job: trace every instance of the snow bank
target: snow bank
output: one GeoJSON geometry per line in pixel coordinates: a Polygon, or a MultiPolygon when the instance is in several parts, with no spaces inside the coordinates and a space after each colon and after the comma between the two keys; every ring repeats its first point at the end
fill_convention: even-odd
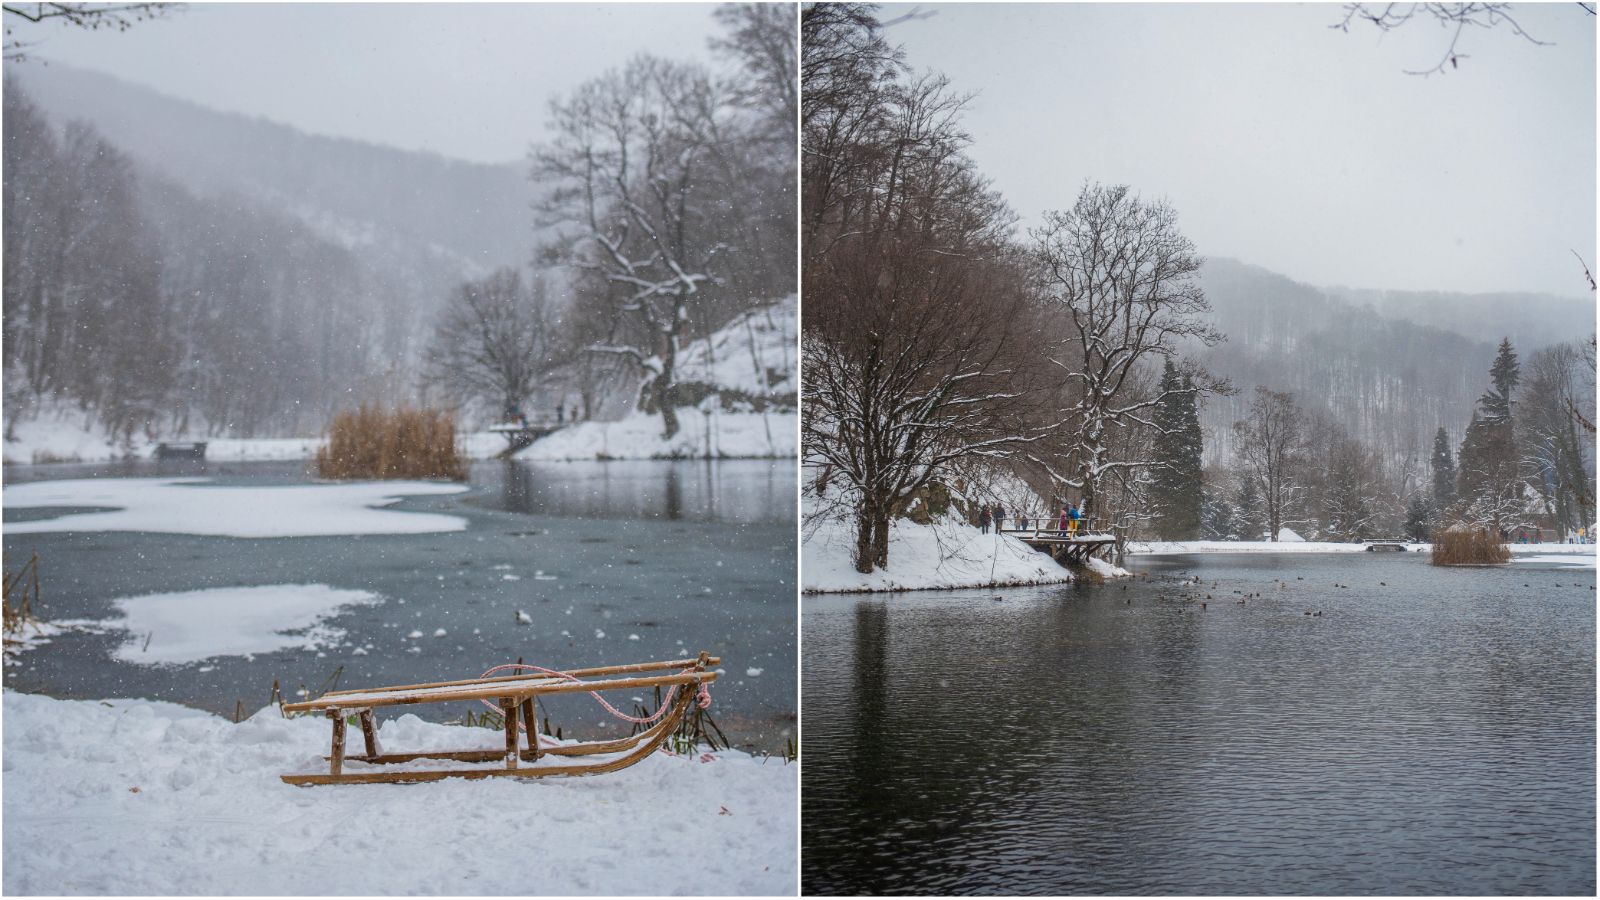
{"type": "Polygon", "coordinates": [[[693,341],[683,348],[676,361],[675,373],[678,380],[701,382],[723,389],[737,390],[759,396],[794,394],[798,389],[798,308],[796,295],[790,295],[777,303],[740,315],[705,339],[693,341]]]}
{"type": "MultiPolygon", "coordinates": [[[[1296,541],[1188,541],[1174,542],[1152,541],[1130,541],[1127,545],[1128,554],[1155,555],[1211,553],[1321,553],[1364,552],[1367,545],[1358,543],[1316,542],[1300,540],[1296,541]]],[[[1430,545],[1420,544],[1407,545],[1409,549],[1426,548],[1430,545]]]]}
{"type": "Polygon", "coordinates": [[[211,486],[206,478],[145,479],[129,478],[99,478],[34,482],[8,486],[3,497],[6,509],[53,507],[113,507],[114,511],[70,514],[46,520],[7,522],[7,533],[127,531],[242,537],[265,537],[427,533],[465,530],[466,520],[456,516],[394,511],[376,508],[398,502],[403,496],[459,493],[468,490],[464,485],[414,481],[255,487],[211,486]]]}
{"type": "Polygon", "coordinates": [[[172,665],[196,662],[219,656],[244,656],[290,649],[313,650],[338,643],[345,632],[324,624],[325,619],[350,606],[381,603],[377,594],[358,590],[339,590],[323,584],[287,584],[250,587],[235,587],[142,595],[112,601],[122,617],[93,623],[94,627],[123,630],[131,636],[112,655],[122,662],[145,665],[172,665]]]}
{"type": "MultiPolygon", "coordinates": [[[[3,889],[6,894],[225,895],[609,895],[638,894],[793,895],[797,888],[798,767],[728,751],[710,761],[657,754],[621,772],[587,778],[451,780],[415,785],[287,786],[279,774],[324,770],[329,728],[324,718],[282,719],[272,707],[239,724],[175,705],[141,700],[66,701],[8,691],[4,693],[3,889]]],[[[432,724],[408,715],[381,722],[380,739],[397,749],[504,745],[500,732],[432,724]]]]}
{"type": "Polygon", "coordinates": [[[730,413],[715,411],[708,414],[699,409],[688,407],[679,410],[680,432],[670,440],[663,439],[660,415],[637,413],[617,422],[586,422],[565,428],[539,441],[517,454],[517,459],[541,461],[702,458],[794,458],[797,454],[797,415],[793,413],[730,413]]]}
{"type": "MultiPolygon", "coordinates": [[[[1338,553],[1365,552],[1368,545],[1360,543],[1320,542],[1216,541],[1188,541],[1184,542],[1128,542],[1127,551],[1130,555],[1164,555],[1218,553],[1338,553]]],[[[1513,544],[1507,544],[1516,562],[1560,562],[1571,566],[1586,565],[1592,568],[1595,564],[1596,546],[1580,544],[1513,544]]],[[[1407,551],[1430,553],[1431,543],[1407,543],[1407,551]]]]}
{"type": "MultiPolygon", "coordinates": [[[[1016,538],[982,531],[952,516],[931,525],[920,525],[901,518],[891,522],[889,567],[866,575],[854,571],[852,556],[856,540],[853,525],[835,520],[826,522],[807,534],[802,547],[801,581],[804,592],[892,591],[1059,583],[1073,581],[1072,573],[1016,538]]],[[[1090,569],[1109,578],[1127,574],[1124,570],[1096,559],[1090,569]]]]}

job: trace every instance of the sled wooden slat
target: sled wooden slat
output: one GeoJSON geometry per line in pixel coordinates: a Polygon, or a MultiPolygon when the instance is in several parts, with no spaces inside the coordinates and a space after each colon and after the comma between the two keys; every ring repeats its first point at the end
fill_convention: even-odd
{"type": "Polygon", "coordinates": [[[284,705],[286,711],[321,711],[332,721],[333,733],[327,774],[281,775],[284,782],[297,785],[423,782],[455,777],[480,778],[508,775],[525,778],[601,774],[633,765],[655,751],[678,726],[697,695],[696,686],[717,681],[717,673],[704,668],[721,660],[704,653],[693,659],[568,671],[572,675],[677,671],[653,675],[574,682],[554,677],[482,679],[329,694],[312,701],[284,705]],[[639,733],[621,739],[539,747],[536,736],[535,701],[539,695],[633,689],[645,687],[679,687],[659,721],[639,733]],[[489,748],[385,754],[377,742],[374,707],[482,699],[496,702],[504,718],[504,749],[489,748]],[[386,765],[422,760],[437,760],[486,764],[486,768],[461,768],[409,771],[349,771],[347,764],[386,765]],[[367,751],[363,756],[345,754],[346,718],[357,715],[367,751]],[[613,758],[584,763],[553,763],[548,757],[582,757],[614,754],[613,758]],[[528,747],[521,747],[519,719],[527,724],[528,747]]]}
{"type": "MultiPolygon", "coordinates": [[[[319,700],[356,694],[367,694],[470,685],[493,684],[513,681],[550,679],[554,676],[525,674],[436,682],[363,689],[352,689],[326,692],[319,700]]],[[[707,666],[720,665],[721,658],[707,656],[704,660],[693,658],[657,662],[562,670],[564,674],[580,678],[648,671],[679,670],[700,664],[707,666]]],[[[286,709],[300,704],[287,704],[286,709]]]]}

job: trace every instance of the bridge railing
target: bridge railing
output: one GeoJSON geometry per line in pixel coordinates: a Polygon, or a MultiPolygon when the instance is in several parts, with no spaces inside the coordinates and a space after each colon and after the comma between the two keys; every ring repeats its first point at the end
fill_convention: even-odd
{"type": "Polygon", "coordinates": [[[1078,519],[1076,531],[1072,532],[1062,527],[1059,515],[1053,516],[1039,516],[1005,517],[1003,525],[997,528],[997,532],[1009,534],[1024,534],[1034,537],[1065,537],[1071,534],[1081,535],[1092,531],[1089,518],[1078,519]]]}

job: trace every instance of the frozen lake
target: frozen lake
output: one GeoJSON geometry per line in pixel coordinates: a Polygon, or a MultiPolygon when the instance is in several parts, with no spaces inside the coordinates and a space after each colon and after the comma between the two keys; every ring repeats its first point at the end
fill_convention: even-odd
{"type": "Polygon", "coordinates": [[[1522,563],[1498,569],[1435,569],[1422,554],[1136,556],[1130,564],[1150,577],[1125,585],[804,597],[803,881],[814,894],[1593,894],[1595,887],[1595,571],[1522,563]]]}
{"type": "MultiPolygon", "coordinates": [[[[341,688],[472,677],[494,665],[518,660],[560,668],[674,658],[706,649],[723,657],[726,673],[714,689],[712,716],[736,744],[778,751],[795,731],[795,464],[784,460],[533,463],[474,463],[468,493],[409,497],[387,509],[450,515],[466,520],[466,530],[428,534],[247,538],[128,532],[5,534],[6,559],[14,568],[36,550],[41,560],[41,612],[46,619],[116,623],[118,599],[157,593],[292,584],[323,584],[337,592],[370,592],[377,601],[349,606],[318,623],[343,634],[316,650],[290,649],[182,663],[143,664],[135,635],[119,630],[65,634],[23,654],[4,670],[7,687],[69,698],[149,697],[232,715],[238,700],[249,713],[266,704],[274,679],[288,692],[322,687],[337,673],[341,688]]],[[[106,477],[205,476],[214,485],[267,486],[312,484],[303,463],[141,463],[8,467],[6,483],[106,477]]],[[[587,696],[551,702],[549,720],[578,735],[610,733],[617,727],[587,696]]],[[[58,516],[72,509],[7,509],[6,522],[58,516]]],[[[421,707],[419,715],[449,718],[464,713],[466,706],[421,707]]],[[[612,698],[627,709],[630,697],[612,698]]]]}

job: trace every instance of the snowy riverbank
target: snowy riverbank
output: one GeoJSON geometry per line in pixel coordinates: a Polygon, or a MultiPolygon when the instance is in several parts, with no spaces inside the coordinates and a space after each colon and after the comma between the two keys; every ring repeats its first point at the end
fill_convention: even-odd
{"type": "MultiPolygon", "coordinates": [[[[796,885],[798,767],[734,752],[715,753],[713,761],[657,754],[621,772],[589,778],[467,781],[456,779],[419,785],[287,786],[279,774],[323,769],[329,728],[325,718],[286,719],[271,707],[240,724],[177,705],[141,700],[69,701],[4,692],[4,891],[8,894],[353,894],[556,895],[657,894],[792,895],[796,885]]],[[[501,742],[499,731],[430,724],[408,715],[382,722],[380,738],[395,747],[438,748],[501,742]]]]}
{"type": "Polygon", "coordinates": [[[586,422],[568,427],[541,440],[517,454],[517,459],[541,461],[740,458],[796,458],[798,417],[794,412],[770,413],[730,413],[717,411],[709,414],[687,406],[678,411],[680,430],[671,440],[662,437],[663,428],[661,416],[639,413],[617,422],[586,422]]]}
{"type": "MultiPolygon", "coordinates": [[[[1341,553],[1366,552],[1368,545],[1356,543],[1296,541],[1280,542],[1256,541],[1187,541],[1183,542],[1129,542],[1127,550],[1130,555],[1163,555],[1229,553],[1341,553]]],[[[1507,544],[1515,561],[1533,563],[1553,562],[1559,564],[1595,567],[1596,545],[1547,543],[1535,544],[1507,544]]],[[[1411,543],[1406,545],[1408,552],[1431,552],[1431,543],[1411,543]]]]}
{"type": "MultiPolygon", "coordinates": [[[[734,458],[794,458],[796,454],[797,413],[706,413],[687,406],[679,411],[681,430],[671,441],[662,438],[661,416],[639,413],[617,422],[585,422],[567,427],[535,443],[517,456],[522,459],[538,461],[734,458]]],[[[82,423],[55,419],[38,419],[16,425],[17,440],[4,442],[4,460],[7,465],[70,462],[99,463],[128,458],[151,459],[156,446],[141,439],[128,448],[107,441],[103,434],[84,430],[82,423]]],[[[243,462],[311,460],[326,439],[315,438],[208,439],[205,458],[212,462],[243,462]]],[[[461,452],[470,459],[489,459],[504,451],[508,444],[502,434],[484,431],[462,433],[459,438],[461,452]]]]}
{"type": "MultiPolygon", "coordinates": [[[[852,560],[855,541],[855,529],[846,522],[830,521],[808,530],[802,547],[802,591],[814,593],[921,590],[1045,584],[1072,582],[1072,573],[1016,538],[984,532],[952,517],[931,525],[919,525],[901,518],[891,522],[889,567],[866,575],[855,571],[852,560]]],[[[1090,560],[1091,569],[1106,578],[1128,574],[1123,570],[1097,559],[1090,560]]]]}

